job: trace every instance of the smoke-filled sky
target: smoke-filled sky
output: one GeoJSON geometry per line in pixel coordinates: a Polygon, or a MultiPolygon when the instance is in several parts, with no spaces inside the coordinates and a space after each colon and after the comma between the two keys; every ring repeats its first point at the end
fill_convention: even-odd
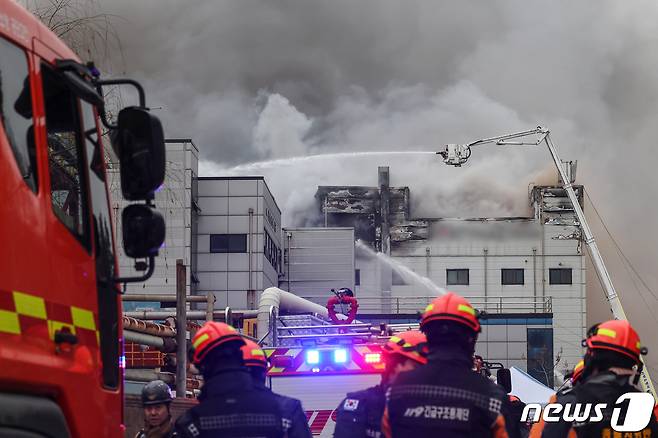
{"type": "MultiPolygon", "coordinates": [[[[410,185],[415,213],[420,216],[470,216],[526,214],[528,183],[551,181],[551,164],[544,149],[486,147],[474,150],[473,159],[461,169],[446,168],[436,156],[421,154],[325,158],[230,168],[245,163],[313,154],[364,151],[434,151],[443,145],[532,128],[539,124],[549,127],[563,159],[578,159],[578,182],[585,184],[609,228],[651,288],[658,292],[658,231],[658,183],[656,138],[653,130],[658,109],[658,20],[658,3],[651,1],[554,1],[502,0],[441,2],[413,0],[229,0],[111,0],[102,6],[120,18],[115,21],[124,52],[115,55],[115,69],[145,81],[150,106],[158,107],[168,137],[191,137],[201,151],[201,174],[264,174],[285,214],[284,225],[303,224],[317,184],[376,184],[376,165],[390,164],[392,185],[410,185]]],[[[607,252],[632,321],[641,321],[643,334],[658,332],[658,301],[644,288],[634,285],[612,249],[607,252]]],[[[600,301],[591,305],[599,319],[608,317],[600,301]]],[[[658,368],[658,348],[655,344],[651,362],[658,368]]]]}

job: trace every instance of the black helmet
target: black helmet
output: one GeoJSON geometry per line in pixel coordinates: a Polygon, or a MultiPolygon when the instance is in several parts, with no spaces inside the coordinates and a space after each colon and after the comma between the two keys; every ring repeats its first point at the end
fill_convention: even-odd
{"type": "Polygon", "coordinates": [[[337,292],[337,294],[342,295],[346,295],[352,297],[354,296],[354,294],[352,290],[348,288],[344,287],[345,288],[340,288],[337,292]]]}
{"type": "Polygon", "coordinates": [[[154,380],[145,385],[142,390],[141,397],[143,406],[145,406],[165,403],[168,404],[173,400],[170,388],[163,380],[154,380]]]}

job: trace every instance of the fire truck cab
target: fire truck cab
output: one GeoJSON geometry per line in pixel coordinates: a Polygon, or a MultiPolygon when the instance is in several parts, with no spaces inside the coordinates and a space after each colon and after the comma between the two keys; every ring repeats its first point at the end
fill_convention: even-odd
{"type": "Polygon", "coordinates": [[[154,210],[153,193],[164,179],[164,143],[161,122],[147,111],[140,86],[126,80],[103,81],[93,66],[84,66],[67,46],[33,16],[12,0],[0,0],[0,436],[25,437],[123,437],[121,320],[120,283],[145,280],[153,271],[154,258],[164,239],[164,219],[154,210]],[[120,161],[123,198],[134,202],[122,211],[123,242],[126,255],[142,261],[136,264],[147,273],[139,277],[123,278],[118,276],[112,215],[108,198],[106,154],[100,138],[108,132],[112,138],[113,148],[120,161]],[[115,125],[106,119],[102,87],[117,84],[134,84],[140,92],[140,105],[121,109],[115,125]]]}

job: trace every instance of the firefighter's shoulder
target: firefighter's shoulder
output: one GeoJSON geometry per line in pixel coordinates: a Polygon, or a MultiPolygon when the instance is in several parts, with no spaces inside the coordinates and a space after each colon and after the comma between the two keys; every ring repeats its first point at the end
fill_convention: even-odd
{"type": "Polygon", "coordinates": [[[303,410],[301,401],[298,399],[286,396],[276,393],[272,392],[276,399],[279,405],[284,413],[289,413],[294,412],[297,410],[303,410]]]}
{"type": "Polygon", "coordinates": [[[382,398],[384,394],[381,386],[374,386],[363,390],[347,393],[346,397],[343,399],[338,407],[338,412],[354,412],[363,410],[370,400],[373,400],[377,398],[382,398]]]}

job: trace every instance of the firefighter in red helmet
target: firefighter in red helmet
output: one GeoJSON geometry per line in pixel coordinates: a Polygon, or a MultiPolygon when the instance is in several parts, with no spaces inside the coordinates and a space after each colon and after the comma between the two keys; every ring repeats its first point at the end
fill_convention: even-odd
{"type": "Polygon", "coordinates": [[[497,437],[518,436],[518,425],[512,425],[506,416],[509,411],[507,394],[502,388],[481,375],[472,371],[475,346],[481,328],[477,312],[465,298],[453,293],[447,293],[429,304],[422,316],[420,328],[427,337],[429,352],[427,365],[400,375],[388,390],[382,428],[385,437],[412,437],[416,438],[442,436],[459,437],[497,437]],[[506,425],[511,429],[509,435],[506,425]]]}
{"type": "Polygon", "coordinates": [[[245,339],[245,345],[241,348],[245,365],[252,378],[254,385],[260,390],[269,394],[274,394],[279,402],[282,411],[284,428],[286,430],[287,438],[311,438],[312,436],[301,402],[299,400],[274,393],[265,385],[268,366],[268,362],[264,352],[258,344],[248,339],[245,339]]]}
{"type": "Polygon", "coordinates": [[[253,436],[277,438],[285,436],[283,417],[276,395],[259,390],[254,384],[251,377],[245,367],[241,347],[246,344],[243,338],[233,327],[223,323],[208,322],[193,336],[190,360],[201,372],[204,382],[199,399],[200,403],[190,409],[176,421],[176,431],[180,436],[193,438],[236,437],[253,436]]]}
{"type": "Polygon", "coordinates": [[[360,391],[348,393],[346,398],[341,402],[336,411],[336,427],[334,433],[334,438],[360,438],[364,437],[377,438],[381,437],[381,420],[384,410],[386,389],[391,382],[395,380],[400,373],[414,369],[419,366],[427,363],[427,344],[425,335],[419,331],[413,330],[391,336],[383,348],[383,356],[386,368],[379,385],[360,391]]]}
{"type": "MultiPolygon", "coordinates": [[[[532,428],[531,437],[610,437],[618,435],[611,428],[612,411],[619,396],[631,392],[641,392],[637,385],[642,366],[641,355],[646,354],[647,349],[641,345],[639,336],[627,320],[611,320],[591,327],[583,344],[587,349],[584,359],[584,366],[578,375],[574,369],[577,384],[572,387],[557,394],[556,402],[562,404],[582,404],[591,403],[596,404],[605,403],[607,407],[603,408],[603,420],[598,422],[568,422],[563,420],[553,423],[538,423],[532,428]]],[[[646,428],[631,435],[636,436],[658,436],[658,428],[655,417],[651,414],[651,418],[646,428]]]]}

